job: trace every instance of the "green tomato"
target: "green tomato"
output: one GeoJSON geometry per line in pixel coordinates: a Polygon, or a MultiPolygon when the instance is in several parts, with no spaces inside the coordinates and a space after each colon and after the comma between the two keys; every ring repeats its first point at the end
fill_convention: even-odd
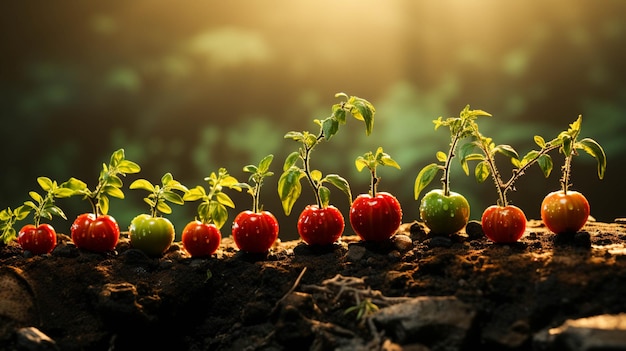
{"type": "Polygon", "coordinates": [[[160,256],[169,248],[173,241],[175,236],[175,232],[173,224],[167,218],[161,217],[153,217],[147,214],[140,214],[133,219],[129,227],[130,243],[132,248],[138,249],[150,256],[160,256]]]}
{"type": "Polygon", "coordinates": [[[436,189],[427,193],[422,199],[419,210],[421,218],[432,233],[439,234],[450,234],[458,232],[465,227],[469,219],[470,207],[468,202],[464,196],[451,191],[449,196],[445,196],[442,189],[436,189]]]}

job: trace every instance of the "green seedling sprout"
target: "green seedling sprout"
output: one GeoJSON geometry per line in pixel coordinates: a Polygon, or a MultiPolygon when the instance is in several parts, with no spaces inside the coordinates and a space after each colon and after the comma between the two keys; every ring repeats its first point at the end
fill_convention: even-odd
{"type": "Polygon", "coordinates": [[[189,190],[183,197],[184,201],[193,201],[202,200],[198,207],[198,219],[203,223],[209,224],[212,223],[219,229],[225,224],[228,218],[228,212],[226,207],[235,208],[235,204],[227,194],[223,192],[223,188],[228,188],[241,191],[241,185],[236,178],[228,174],[226,168],[219,168],[218,173],[212,172],[209,177],[203,178],[208,184],[208,194],[204,187],[199,185],[189,190]]]}
{"type": "Polygon", "coordinates": [[[344,93],[338,93],[334,97],[340,97],[346,100],[332,106],[332,112],[330,116],[322,120],[315,119],[314,121],[319,127],[318,133],[314,134],[307,131],[300,132],[292,131],[287,133],[284,137],[301,143],[299,150],[288,155],[284,163],[283,172],[278,182],[278,191],[285,214],[289,215],[296,201],[301,195],[302,187],[300,182],[302,178],[306,178],[313,190],[318,208],[326,208],[329,204],[330,190],[323,184],[328,182],[344,192],[352,203],[352,196],[348,182],[343,178],[335,174],[322,175],[321,171],[312,169],[310,163],[311,154],[315,147],[324,140],[328,141],[338,132],[340,125],[346,124],[346,114],[350,113],[355,119],[364,121],[366,128],[366,135],[370,134],[373,128],[375,109],[371,103],[364,99],[353,96],[349,96],[344,93]],[[301,166],[296,165],[297,161],[301,161],[301,166]]]}
{"type": "Polygon", "coordinates": [[[377,147],[376,153],[368,152],[363,155],[358,157],[355,161],[355,166],[360,173],[364,168],[368,168],[370,172],[371,178],[369,194],[373,197],[376,197],[377,187],[380,179],[377,175],[377,171],[376,169],[378,165],[386,166],[390,166],[400,170],[399,164],[394,160],[386,153],[384,152],[382,147],[377,147]]]}
{"type": "Polygon", "coordinates": [[[186,186],[185,186],[173,178],[172,174],[168,172],[161,179],[161,185],[156,184],[154,185],[147,180],[143,179],[137,179],[128,187],[131,189],[142,189],[148,191],[150,194],[143,200],[150,206],[151,216],[153,217],[157,217],[159,213],[168,214],[172,213],[172,209],[167,202],[179,205],[183,205],[184,203],[183,197],[178,192],[185,194],[189,191],[186,186]]]}
{"type": "MultiPolygon", "coordinates": [[[[450,172],[451,162],[456,155],[456,150],[459,143],[462,139],[472,135],[472,124],[475,119],[480,116],[491,116],[491,114],[482,110],[470,110],[470,106],[468,105],[460,112],[459,117],[450,117],[444,120],[441,116],[437,119],[433,121],[436,130],[440,127],[448,127],[450,131],[451,140],[447,154],[442,151],[437,151],[436,156],[437,160],[443,164],[431,163],[424,167],[418,174],[415,181],[414,192],[415,200],[418,200],[420,194],[431,182],[439,171],[443,170],[443,175],[441,179],[443,194],[445,196],[450,196],[450,172]]],[[[466,174],[469,172],[466,163],[461,163],[466,174]]]]}

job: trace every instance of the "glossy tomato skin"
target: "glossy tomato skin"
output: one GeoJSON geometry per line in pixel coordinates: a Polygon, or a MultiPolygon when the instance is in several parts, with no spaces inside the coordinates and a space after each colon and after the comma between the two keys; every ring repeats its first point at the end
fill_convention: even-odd
{"type": "Polygon", "coordinates": [[[73,223],[70,228],[72,240],[77,248],[95,252],[105,252],[114,250],[119,239],[120,233],[119,227],[115,219],[109,215],[103,215],[97,216],[92,213],[86,213],[78,216],[73,223]]]}
{"type": "Polygon", "coordinates": [[[160,256],[169,248],[173,241],[175,236],[175,232],[173,224],[167,218],[161,217],[153,217],[147,214],[140,214],[133,219],[129,227],[130,244],[132,248],[138,249],[150,256],[160,256]]]}
{"type": "Polygon", "coordinates": [[[52,226],[48,224],[41,224],[37,227],[31,224],[29,224],[22,227],[18,234],[18,242],[23,249],[30,252],[35,255],[38,255],[50,253],[56,246],[57,240],[56,232],[52,226]]]}
{"type": "Polygon", "coordinates": [[[349,214],[349,220],[352,227],[356,234],[364,241],[380,242],[389,239],[397,230],[401,224],[402,216],[402,210],[399,202],[392,194],[385,192],[379,192],[373,197],[369,194],[360,194],[352,203],[349,214]]]}
{"type": "Polygon", "coordinates": [[[542,201],[541,210],[541,217],[543,222],[552,232],[557,234],[570,232],[574,233],[578,231],[584,226],[588,219],[590,212],[590,208],[589,203],[585,197],[581,193],[574,191],[569,191],[565,194],[562,189],[548,194],[542,201]]]}
{"type": "Polygon", "coordinates": [[[267,252],[274,243],[278,237],[279,229],[278,221],[272,213],[268,211],[264,211],[256,213],[250,210],[239,213],[235,218],[232,227],[232,235],[235,242],[239,249],[246,252],[255,253],[262,253],[267,252]]]}
{"type": "Polygon", "coordinates": [[[426,226],[430,229],[431,233],[446,235],[456,233],[465,227],[468,223],[470,212],[470,207],[468,202],[464,196],[458,193],[450,192],[449,196],[444,195],[443,189],[434,189],[427,193],[422,199],[419,210],[420,215],[426,226]]]}
{"type": "Polygon", "coordinates": [[[193,257],[207,257],[215,253],[221,242],[222,236],[220,231],[214,224],[210,224],[195,220],[187,224],[183,230],[181,240],[184,249],[193,257]]]}
{"type": "Polygon", "coordinates": [[[519,208],[513,205],[503,206],[492,205],[484,211],[481,219],[482,223],[483,231],[489,239],[496,243],[512,243],[516,242],[521,238],[525,231],[527,220],[523,211],[519,208]]]}
{"type": "Polygon", "coordinates": [[[337,241],[342,234],[345,227],[344,217],[337,208],[331,205],[324,208],[320,208],[316,205],[307,205],[298,218],[297,227],[298,232],[303,241],[310,245],[330,245],[337,241]]]}

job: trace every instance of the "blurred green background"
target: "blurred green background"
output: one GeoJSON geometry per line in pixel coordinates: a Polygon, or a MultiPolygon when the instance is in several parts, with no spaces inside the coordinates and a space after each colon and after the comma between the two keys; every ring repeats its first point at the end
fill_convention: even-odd
{"type": "MultiPolygon", "coordinates": [[[[266,181],[260,201],[280,219],[282,240],[297,238],[295,224],[300,210],[314,199],[306,183],[290,217],[284,215],[275,189],[285,156],[296,150],[299,144],[282,138],[287,131],[318,131],[312,119],[328,117],[338,91],[368,99],[377,109],[373,134],[366,138],[363,123],[351,118],[332,140],[317,147],[311,165],[325,173],[338,173],[350,181],[354,195],[368,191],[369,174],[356,172],[354,158],[381,145],[403,168],[380,168],[380,190],[395,193],[403,206],[405,223],[419,218],[418,203],[413,197],[413,184],[419,169],[435,160],[435,151],[446,150],[450,139],[446,129],[434,130],[433,118],[456,116],[465,105],[491,112],[495,117],[480,120],[483,133],[524,153],[534,147],[533,135],[552,138],[583,114],[582,137],[592,137],[604,147],[609,162],[605,179],[598,180],[595,160],[584,153],[573,161],[572,187],[588,196],[595,219],[608,222],[626,216],[623,161],[626,155],[626,70],[626,1],[502,1],[324,0],[208,1],[194,0],[76,1],[55,2],[4,1],[1,7],[0,99],[2,176],[0,208],[20,206],[32,190],[40,191],[35,178],[44,175],[61,182],[73,176],[94,187],[101,168],[115,149],[125,148],[127,158],[141,164],[143,172],[124,178],[126,200],[112,199],[110,212],[125,231],[134,215],[148,211],[143,191],[126,188],[134,179],[145,178],[156,184],[166,171],[187,186],[205,185],[203,178],[222,166],[240,180],[248,179],[242,168],[273,152],[275,176],[266,181]]],[[[539,218],[540,201],[548,192],[558,189],[562,158],[554,153],[555,172],[546,180],[536,166],[517,182],[517,191],[510,194],[510,202],[524,209],[528,218],[539,218]]],[[[471,219],[479,219],[483,209],[497,201],[494,185],[464,175],[455,161],[451,189],[465,194],[472,206],[471,219]]],[[[69,219],[52,221],[58,232],[67,233],[76,214],[91,211],[88,202],[74,198],[57,200],[69,219]]],[[[187,203],[168,216],[179,232],[195,216],[197,203],[187,203]]],[[[251,208],[251,196],[230,191],[238,209],[230,211],[229,223],[238,211],[251,208]]],[[[340,191],[332,189],[331,201],[347,215],[349,201],[340,191]]],[[[502,174],[509,175],[508,161],[500,159],[502,174]]],[[[230,235],[230,224],[221,229],[224,236],[230,235]]],[[[347,222],[346,234],[353,233],[347,222]]]]}

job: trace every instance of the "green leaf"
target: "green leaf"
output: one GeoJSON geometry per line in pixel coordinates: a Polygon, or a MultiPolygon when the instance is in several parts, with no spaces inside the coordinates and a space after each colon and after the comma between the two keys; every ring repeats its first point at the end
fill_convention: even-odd
{"type": "Polygon", "coordinates": [[[200,199],[203,199],[206,195],[205,189],[201,186],[200,187],[199,185],[194,188],[190,189],[189,191],[184,194],[183,199],[185,201],[196,201],[200,199]]]}
{"type": "Polygon", "coordinates": [[[423,189],[427,187],[432,181],[441,167],[435,163],[431,163],[420,170],[416,178],[414,188],[414,196],[415,200],[419,200],[419,196],[423,189]]]}
{"type": "Polygon", "coordinates": [[[225,206],[219,203],[215,202],[211,202],[209,206],[209,210],[211,215],[211,219],[219,230],[226,222],[228,218],[228,212],[225,206]]]}
{"type": "Polygon", "coordinates": [[[340,176],[335,174],[330,174],[325,177],[326,182],[327,181],[339,189],[347,195],[349,199],[350,203],[352,203],[352,196],[349,184],[347,180],[340,176]]]}
{"type": "Polygon", "coordinates": [[[323,208],[327,207],[329,204],[330,195],[330,191],[327,187],[323,186],[320,186],[318,190],[318,192],[320,199],[321,204],[323,208]]]}
{"type": "Polygon", "coordinates": [[[517,165],[514,162],[514,166],[515,164],[517,168],[520,168],[528,164],[528,163],[539,155],[539,151],[533,150],[531,150],[519,161],[517,165]]]}
{"type": "Polygon", "coordinates": [[[156,208],[158,212],[165,214],[171,214],[172,212],[172,210],[170,206],[164,201],[159,201],[157,204],[156,208]]]}
{"type": "Polygon", "coordinates": [[[39,204],[43,203],[44,200],[42,196],[36,192],[34,191],[30,191],[29,194],[32,199],[39,204]]]}
{"type": "Polygon", "coordinates": [[[182,196],[172,191],[164,191],[162,194],[163,199],[177,205],[182,205],[184,204],[184,200],[182,196]]]}
{"type": "Polygon", "coordinates": [[[31,210],[26,206],[20,206],[16,208],[13,213],[15,217],[18,221],[23,220],[28,216],[31,210]]]}
{"type": "Polygon", "coordinates": [[[47,209],[52,217],[52,215],[55,215],[67,220],[67,218],[65,214],[59,207],[55,206],[52,206],[48,208],[47,209]]]}
{"type": "Polygon", "coordinates": [[[597,166],[598,178],[603,179],[605,173],[606,167],[606,155],[602,147],[594,140],[590,138],[584,138],[577,143],[576,147],[582,149],[597,160],[597,166]]]}
{"type": "Polygon", "coordinates": [[[131,189],[141,189],[146,190],[149,192],[153,192],[155,191],[155,187],[148,181],[144,179],[137,179],[128,187],[131,189]]]}
{"type": "Polygon", "coordinates": [[[303,171],[296,167],[292,167],[284,172],[279,179],[277,188],[285,214],[289,215],[296,201],[300,197],[302,190],[302,186],[299,180],[304,176],[303,171]]]}
{"type": "Polygon", "coordinates": [[[351,97],[348,102],[350,104],[353,106],[350,110],[351,113],[356,119],[364,121],[366,126],[366,135],[370,135],[373,129],[375,109],[373,105],[366,100],[356,97],[351,97]]]}
{"type": "Polygon", "coordinates": [[[235,205],[231,198],[226,194],[221,192],[220,192],[215,195],[216,197],[216,201],[226,206],[233,208],[235,208],[235,205]]]}
{"type": "Polygon", "coordinates": [[[66,198],[72,196],[77,192],[71,189],[59,187],[60,188],[56,188],[53,192],[53,194],[55,198],[66,198]]]}
{"type": "Polygon", "coordinates": [[[25,207],[36,211],[38,208],[38,206],[34,203],[31,201],[25,201],[24,204],[25,207]]]}
{"type": "Polygon", "coordinates": [[[355,161],[355,165],[358,171],[361,172],[364,168],[368,167],[369,164],[365,158],[361,156],[359,156],[355,161]]]}
{"type": "Polygon", "coordinates": [[[141,170],[140,166],[136,163],[128,160],[122,160],[118,166],[117,167],[118,171],[122,174],[132,174],[140,172],[141,170]]]}
{"type": "Polygon", "coordinates": [[[124,160],[124,149],[117,149],[112,155],[110,161],[110,165],[113,167],[115,167],[120,164],[121,161],[124,160]]]}
{"type": "Polygon", "coordinates": [[[121,199],[124,199],[124,193],[119,188],[112,186],[105,186],[103,189],[103,193],[104,193],[113,197],[121,199]]]}
{"type": "Polygon", "coordinates": [[[300,157],[300,153],[297,151],[295,151],[290,154],[289,154],[285,160],[283,167],[283,171],[287,171],[289,169],[293,166],[294,166],[297,161],[300,157]]]}
{"type": "Polygon", "coordinates": [[[173,181],[173,177],[171,173],[167,172],[168,173],[165,173],[161,179],[161,182],[163,186],[168,185],[173,181]]]}
{"type": "Polygon", "coordinates": [[[108,197],[105,196],[101,196],[98,200],[98,204],[97,206],[99,207],[100,211],[103,215],[106,215],[108,213],[109,207],[109,201],[108,197]]]}
{"type": "Polygon", "coordinates": [[[44,177],[38,177],[37,180],[38,183],[43,190],[47,192],[51,190],[54,186],[53,182],[50,178],[44,177]]]}
{"type": "Polygon", "coordinates": [[[233,189],[240,191],[241,189],[236,185],[240,183],[239,182],[235,177],[231,176],[227,176],[223,177],[220,183],[223,187],[225,187],[233,189]]]}
{"type": "Polygon", "coordinates": [[[546,145],[546,143],[543,137],[536,135],[535,134],[534,139],[535,143],[541,148],[543,149],[546,145]]]}
{"type": "Polygon", "coordinates": [[[243,167],[243,171],[249,173],[257,173],[258,169],[257,166],[252,165],[248,165],[243,167]]]}
{"type": "Polygon", "coordinates": [[[572,154],[573,148],[573,139],[568,135],[562,135],[562,147],[561,149],[563,153],[566,157],[572,154]]]}
{"type": "Polygon", "coordinates": [[[380,162],[381,164],[385,166],[390,166],[399,169],[401,169],[399,164],[388,155],[386,154],[385,154],[381,157],[380,162]]]}
{"type": "Polygon", "coordinates": [[[447,160],[447,154],[441,151],[438,151],[436,154],[436,159],[440,162],[446,162],[447,160]]]}
{"type": "Polygon", "coordinates": [[[345,124],[346,122],[346,111],[342,108],[340,104],[335,104],[332,109],[333,113],[332,114],[332,118],[336,120],[340,124],[345,124]]]}
{"type": "Polygon", "coordinates": [[[284,136],[285,139],[292,139],[296,141],[302,141],[304,138],[304,136],[302,132],[291,131],[287,133],[284,136]]]}
{"type": "Polygon", "coordinates": [[[326,118],[326,119],[322,121],[322,129],[325,140],[330,140],[332,136],[333,136],[338,132],[339,128],[339,122],[337,119],[330,117],[332,118],[326,118]]]}
{"type": "Polygon", "coordinates": [[[87,189],[87,184],[84,182],[73,177],[60,185],[61,188],[65,188],[70,189],[78,193],[79,192],[84,190],[87,189]]]}
{"type": "Polygon", "coordinates": [[[123,182],[122,181],[118,176],[114,175],[109,175],[106,179],[106,183],[107,185],[116,187],[120,188],[123,186],[123,182]]]}
{"type": "Polygon", "coordinates": [[[321,180],[323,175],[322,175],[321,171],[317,170],[312,170],[310,173],[311,179],[317,183],[321,180]]]}
{"type": "Polygon", "coordinates": [[[260,161],[258,168],[259,173],[263,174],[267,173],[272,162],[274,157],[274,155],[270,154],[266,156],[260,161]]]}
{"type": "Polygon", "coordinates": [[[544,175],[544,177],[548,178],[553,168],[553,164],[552,159],[549,154],[542,154],[537,160],[537,162],[544,175]]]}
{"type": "Polygon", "coordinates": [[[472,154],[473,151],[477,144],[473,143],[467,143],[462,145],[462,146],[458,148],[458,155],[461,166],[466,175],[469,175],[469,167],[467,163],[467,161],[474,160],[476,160],[469,156],[472,155],[479,155],[483,160],[484,156],[480,154],[472,154]]]}
{"type": "Polygon", "coordinates": [[[508,145],[497,145],[493,150],[493,152],[498,152],[502,154],[507,157],[512,158],[519,159],[519,155],[515,149],[512,146],[508,145]]]}
{"type": "Polygon", "coordinates": [[[481,161],[476,165],[475,172],[475,176],[477,181],[480,182],[484,182],[489,176],[491,172],[489,167],[487,161],[481,161]]]}

